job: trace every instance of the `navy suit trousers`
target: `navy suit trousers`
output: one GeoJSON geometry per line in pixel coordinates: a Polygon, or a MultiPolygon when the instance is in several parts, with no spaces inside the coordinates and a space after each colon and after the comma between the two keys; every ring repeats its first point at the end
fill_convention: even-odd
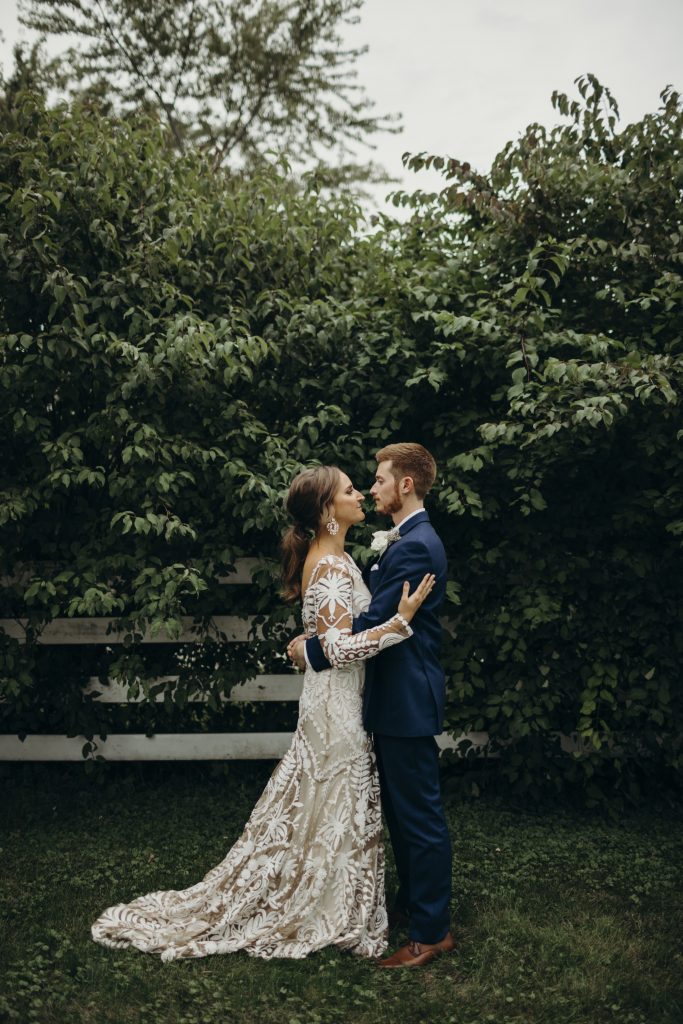
{"type": "Polygon", "coordinates": [[[399,880],[399,890],[394,904],[410,914],[409,938],[425,943],[436,943],[445,937],[450,927],[449,905],[451,893],[451,845],[441,797],[438,761],[438,746],[433,736],[401,737],[375,734],[373,738],[379,771],[383,809],[390,834],[399,880]]]}

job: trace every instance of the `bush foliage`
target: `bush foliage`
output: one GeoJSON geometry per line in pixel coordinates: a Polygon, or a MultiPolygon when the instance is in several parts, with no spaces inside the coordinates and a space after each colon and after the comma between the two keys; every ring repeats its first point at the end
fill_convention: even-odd
{"type": "MultiPolygon", "coordinates": [[[[282,495],[297,468],[312,461],[336,461],[366,486],[377,447],[391,439],[419,439],[435,452],[441,472],[429,506],[451,556],[450,635],[444,653],[449,682],[448,730],[488,730],[497,775],[524,791],[578,785],[591,802],[617,792],[637,800],[645,778],[680,768],[683,715],[678,681],[683,642],[681,591],[683,517],[681,287],[681,105],[669,88],[656,112],[622,129],[611,94],[590,76],[579,81],[579,98],[552,97],[563,122],[551,131],[534,124],[499,154],[487,176],[456,160],[421,154],[408,163],[441,168],[445,187],[438,193],[395,194],[408,219],[381,216],[368,224],[349,198],[321,199],[313,176],[303,192],[291,189],[284,165],[239,182],[217,172],[196,152],[169,163],[160,127],[94,118],[85,110],[48,110],[24,93],[0,150],[0,314],[2,318],[0,510],[3,572],[15,577],[26,563],[56,563],[58,571],[34,572],[3,589],[3,613],[24,615],[34,631],[56,616],[120,615],[128,627],[178,630],[180,616],[225,611],[226,596],[216,580],[243,554],[275,559],[283,519],[282,495]],[[562,756],[559,734],[580,739],[576,753],[562,756]]],[[[51,678],[49,650],[4,639],[5,730],[30,727],[42,701],[44,726],[67,722],[74,732],[101,727],[102,708],[81,700],[78,671],[62,684],[51,678]]],[[[272,574],[264,571],[242,609],[270,613],[264,638],[248,650],[201,645],[211,657],[187,657],[175,696],[180,705],[197,686],[214,696],[276,658],[288,626],[272,574]]],[[[106,666],[122,678],[146,677],[141,648],[130,642],[106,666]]],[[[367,527],[354,538],[359,556],[367,542],[367,527]]]]}

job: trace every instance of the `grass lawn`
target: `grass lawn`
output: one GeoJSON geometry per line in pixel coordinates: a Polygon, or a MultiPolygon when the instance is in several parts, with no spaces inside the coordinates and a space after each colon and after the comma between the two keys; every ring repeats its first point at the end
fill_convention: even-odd
{"type": "Polygon", "coordinates": [[[683,1019],[683,815],[633,812],[618,823],[563,810],[525,810],[490,802],[449,802],[448,811],[454,848],[453,906],[457,952],[422,970],[381,972],[369,962],[330,949],[301,961],[262,961],[240,954],[162,964],[157,957],[131,950],[109,951],[91,941],[88,926],[104,907],[154,889],[188,887],[225,856],[273,768],[272,764],[232,764],[211,772],[206,766],[111,766],[88,777],[80,764],[2,768],[0,935],[0,1021],[48,1024],[317,1024],[435,1021],[445,1024],[617,1024],[679,1024],[683,1019]]]}

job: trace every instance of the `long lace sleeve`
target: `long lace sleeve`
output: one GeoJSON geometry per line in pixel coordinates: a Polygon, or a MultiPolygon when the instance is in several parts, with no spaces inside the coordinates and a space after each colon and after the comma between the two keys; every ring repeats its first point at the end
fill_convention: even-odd
{"type": "Polygon", "coordinates": [[[335,668],[354,661],[372,658],[388,646],[398,643],[412,636],[412,630],[406,620],[397,613],[384,623],[358,633],[352,634],[353,618],[353,580],[348,567],[342,559],[321,563],[312,584],[316,615],[316,630],[326,658],[335,668]]]}

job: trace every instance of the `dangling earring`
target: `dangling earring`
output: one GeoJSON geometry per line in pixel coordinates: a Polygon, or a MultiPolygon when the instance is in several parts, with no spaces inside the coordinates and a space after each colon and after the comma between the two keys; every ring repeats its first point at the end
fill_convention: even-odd
{"type": "Polygon", "coordinates": [[[326,528],[331,536],[336,536],[340,530],[339,524],[333,515],[326,525],[326,528]]]}

